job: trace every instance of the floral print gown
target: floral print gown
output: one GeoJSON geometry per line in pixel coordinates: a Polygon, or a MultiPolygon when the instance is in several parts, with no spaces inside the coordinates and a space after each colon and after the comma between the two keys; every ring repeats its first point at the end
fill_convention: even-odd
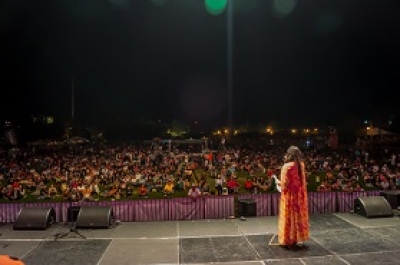
{"type": "Polygon", "coordinates": [[[303,242],[309,239],[309,222],[308,207],[307,188],[304,164],[301,164],[302,170],[301,176],[299,176],[300,172],[298,170],[297,164],[293,162],[288,162],[283,165],[281,172],[281,194],[279,206],[278,227],[278,241],[280,245],[292,245],[299,242],[303,242]]]}

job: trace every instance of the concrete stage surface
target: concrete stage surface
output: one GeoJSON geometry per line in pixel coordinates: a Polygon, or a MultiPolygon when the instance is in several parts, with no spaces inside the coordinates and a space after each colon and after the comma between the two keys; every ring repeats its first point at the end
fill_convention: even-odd
{"type": "Polygon", "coordinates": [[[57,234],[69,231],[69,226],[57,224],[43,231],[14,231],[11,224],[0,225],[0,254],[6,254],[20,258],[28,265],[89,265],[190,264],[250,265],[307,264],[369,264],[400,264],[400,219],[397,214],[393,217],[369,219],[352,213],[340,213],[336,214],[322,214],[310,216],[311,222],[311,240],[305,243],[306,247],[300,250],[287,250],[276,245],[277,217],[250,217],[245,220],[237,219],[122,223],[108,229],[83,229],[77,230],[87,238],[83,239],[72,232],[66,237],[55,240],[57,234]]]}

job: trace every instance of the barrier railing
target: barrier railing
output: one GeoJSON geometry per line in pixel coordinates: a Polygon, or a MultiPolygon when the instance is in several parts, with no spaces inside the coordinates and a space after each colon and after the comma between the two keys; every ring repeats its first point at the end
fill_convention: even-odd
{"type": "MultiPolygon", "coordinates": [[[[61,202],[13,203],[0,203],[0,223],[13,223],[23,207],[32,207],[36,206],[49,207],[53,207],[56,213],[56,222],[67,222],[68,208],[71,206],[111,206],[116,219],[125,222],[166,221],[173,220],[214,219],[228,218],[235,215],[235,196],[229,195],[225,196],[206,196],[193,200],[189,198],[153,199],[148,199],[125,201],[80,202],[80,203],[61,202]]],[[[354,200],[361,196],[379,196],[381,191],[365,191],[361,192],[308,192],[309,210],[310,214],[343,212],[349,212],[353,210],[354,200]]],[[[271,193],[269,194],[259,194],[253,195],[249,194],[239,195],[237,199],[253,199],[256,203],[256,216],[277,216],[280,197],[280,193],[271,193]]]]}

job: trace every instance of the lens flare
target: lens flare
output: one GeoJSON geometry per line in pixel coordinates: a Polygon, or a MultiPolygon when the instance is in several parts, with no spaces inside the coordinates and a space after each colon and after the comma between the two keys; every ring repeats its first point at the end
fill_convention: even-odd
{"type": "Polygon", "coordinates": [[[217,15],[223,13],[226,8],[228,1],[229,0],[205,0],[205,5],[206,9],[209,13],[213,15],[217,15]]]}
{"type": "Polygon", "coordinates": [[[298,0],[274,0],[273,3],[273,14],[277,17],[283,18],[286,17],[291,14],[294,10],[298,2],[298,0]]]}

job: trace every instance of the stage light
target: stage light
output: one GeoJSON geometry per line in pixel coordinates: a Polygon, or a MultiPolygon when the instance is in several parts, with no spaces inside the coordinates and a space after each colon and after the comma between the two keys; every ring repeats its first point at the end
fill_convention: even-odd
{"type": "Polygon", "coordinates": [[[228,1],[229,0],[205,0],[205,5],[206,9],[209,13],[213,15],[217,15],[223,13],[226,8],[228,1]]]}

